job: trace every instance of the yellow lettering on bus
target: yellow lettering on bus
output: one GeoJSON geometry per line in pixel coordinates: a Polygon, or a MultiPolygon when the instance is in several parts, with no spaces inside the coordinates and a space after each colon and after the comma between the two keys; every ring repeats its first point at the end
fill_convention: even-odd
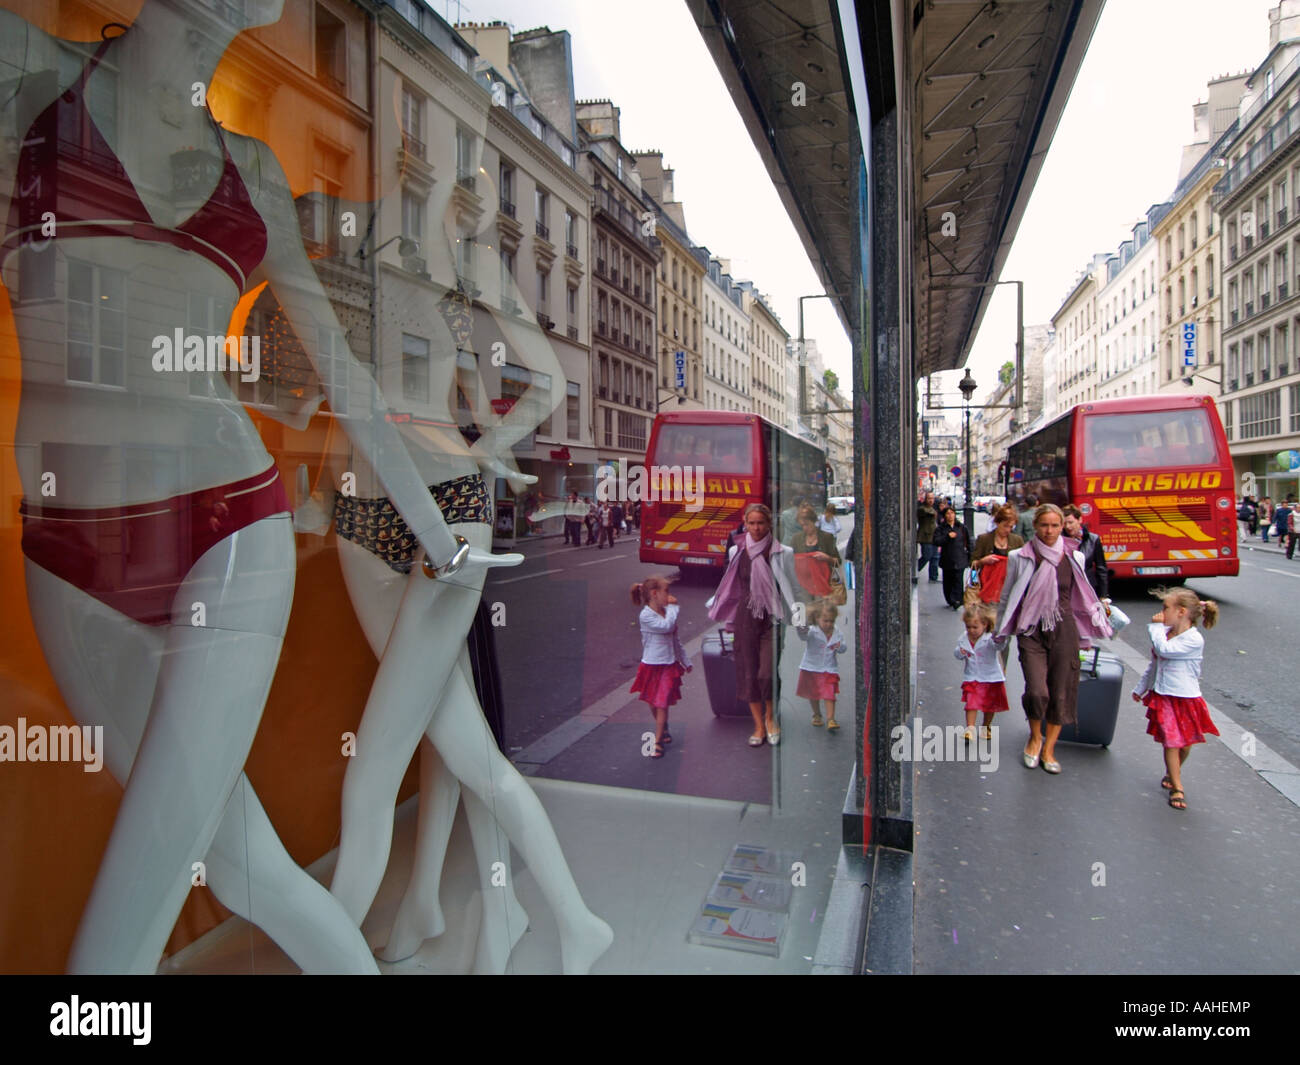
{"type": "Polygon", "coordinates": [[[1141,475],[1128,475],[1124,479],[1123,491],[1137,491],[1141,490],[1142,479],[1141,475]]]}
{"type": "Polygon", "coordinates": [[[1096,476],[1086,477],[1085,488],[1085,492],[1090,495],[1095,493],[1098,479],[1096,476]]]}
{"type": "Polygon", "coordinates": [[[1102,478],[1102,492],[1107,493],[1117,492],[1122,490],[1121,486],[1123,478],[1116,476],[1114,477],[1106,476],[1102,478]]]}
{"type": "Polygon", "coordinates": [[[1169,474],[1157,474],[1154,479],[1154,489],[1167,491],[1173,488],[1173,477],[1169,474]]]}
{"type": "Polygon", "coordinates": [[[1221,471],[1207,471],[1202,475],[1200,487],[1204,489],[1220,488],[1222,477],[1221,471]]]}
{"type": "Polygon", "coordinates": [[[1182,490],[1195,489],[1201,487],[1201,474],[1198,472],[1180,473],[1175,476],[1174,490],[1182,490]]]}

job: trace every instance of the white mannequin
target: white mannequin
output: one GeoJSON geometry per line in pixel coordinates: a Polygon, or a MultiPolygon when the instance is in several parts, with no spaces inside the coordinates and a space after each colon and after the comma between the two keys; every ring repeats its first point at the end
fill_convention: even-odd
{"type": "MultiPolygon", "coordinates": [[[[422,751],[419,823],[414,870],[382,957],[394,961],[408,956],[445,928],[436,892],[461,782],[484,895],[484,911],[474,970],[502,973],[528,921],[514,894],[512,876],[504,887],[493,885],[493,862],[509,863],[509,848],[496,829],[499,822],[524,856],[560,923],[563,971],[584,974],[612,942],[613,932],[583,902],[546,814],[527,783],[497,748],[477,701],[465,641],[481,598],[484,569],[471,565],[452,578],[429,581],[417,568],[403,576],[359,545],[339,537],[339,558],[356,614],[381,664],[358,732],[356,756],[350,762],[344,782],[342,839],[331,889],[358,924],[364,919],[381,881],[391,845],[393,807],[400,781],[417,743],[422,751]]],[[[519,474],[508,451],[563,401],[561,388],[551,394],[533,385],[501,419],[483,402],[474,414],[483,434],[471,449],[457,431],[440,432],[432,448],[428,438],[404,435],[413,460],[430,485],[483,471],[489,488],[496,476],[508,477],[516,491],[537,479],[519,474]]],[[[408,306],[385,309],[385,319],[419,320],[419,332],[433,336],[428,405],[420,408],[433,422],[456,424],[451,406],[456,370],[456,344],[423,293],[408,306]]],[[[563,382],[565,376],[543,331],[498,312],[495,319],[514,361],[563,382]]],[[[429,271],[444,289],[456,283],[450,182],[441,182],[430,204],[432,217],[446,220],[446,239],[425,250],[429,271]]],[[[476,244],[480,277],[501,277],[497,243],[484,222],[476,244]]],[[[450,526],[483,553],[491,549],[491,526],[479,523],[450,526]]],[[[368,469],[354,469],[359,496],[367,497],[368,469]]],[[[512,280],[502,296],[525,302],[512,280]]],[[[482,146],[484,128],[473,141],[482,146]]]]}
{"type": "MultiPolygon", "coordinates": [[[[263,927],[305,969],[374,973],[376,967],[354,921],[287,856],[242,772],[275,671],[292,597],[295,570],[291,520],[286,512],[249,523],[195,559],[174,597],[170,625],[138,622],[27,558],[26,578],[33,623],[65,702],[79,723],[105,725],[106,764],[126,790],[68,961],[72,972],[153,972],[189,889],[192,863],[204,859],[210,886],[224,904],[263,927]],[[207,608],[204,625],[192,624],[195,601],[207,608]]],[[[23,392],[15,439],[24,497],[41,502],[42,474],[54,473],[59,507],[100,508],[152,502],[256,476],[272,462],[252,423],[220,374],[200,374],[202,396],[191,391],[191,375],[153,373],[149,337],[168,334],[184,321],[181,294],[211,300],[213,331],[222,331],[240,291],[213,261],[183,247],[120,236],[79,236],[69,228],[53,243],[61,265],[73,257],[103,277],[119,272],[125,279],[124,368],[119,385],[70,385],[46,342],[49,301],[29,307],[20,302],[19,254],[3,262],[23,356],[23,392]]],[[[263,0],[244,24],[221,24],[206,10],[207,36],[173,6],[149,3],[86,80],[86,110],[126,172],[148,214],[159,227],[181,227],[185,213],[170,202],[170,154],[193,144],[221,155],[221,137],[204,108],[183,108],[178,127],[149,119],[159,89],[188,98],[193,81],[207,83],[231,40],[246,26],[279,19],[280,0],[263,0]],[[118,116],[98,111],[96,80],[117,68],[118,116]]],[[[456,545],[423,483],[383,417],[382,396],[373,408],[360,402],[378,393],[364,368],[349,356],[333,312],[302,250],[296,214],[280,167],[266,146],[227,134],[223,138],[267,233],[266,254],[248,283],[267,279],[313,360],[319,338],[336,354],[329,395],[336,409],[348,409],[339,392],[346,383],[351,415],[339,419],[357,449],[378,463],[385,490],[432,558],[445,565],[456,545]]],[[[23,73],[14,96],[0,101],[3,133],[21,142],[32,119],[71,84],[38,76],[58,69],[59,42],[9,12],[0,12],[0,47],[23,73]]],[[[6,196],[13,185],[15,159],[9,157],[0,178],[6,196]]]]}

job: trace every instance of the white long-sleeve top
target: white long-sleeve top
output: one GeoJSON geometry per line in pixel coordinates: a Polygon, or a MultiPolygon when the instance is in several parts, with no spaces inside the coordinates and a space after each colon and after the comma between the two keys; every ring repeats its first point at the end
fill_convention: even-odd
{"type": "Polygon", "coordinates": [[[638,617],[643,644],[642,662],[650,665],[670,664],[676,661],[684,667],[690,664],[677,634],[678,604],[667,604],[663,617],[648,606],[644,607],[638,617]]]}
{"type": "Polygon", "coordinates": [[[810,672],[839,673],[835,657],[847,650],[847,644],[841,629],[835,628],[829,639],[819,627],[814,626],[807,628],[797,628],[796,632],[806,645],[799,669],[810,672]]]}
{"type": "Polygon", "coordinates": [[[1199,680],[1203,661],[1204,637],[1196,626],[1170,639],[1166,625],[1157,622],[1147,625],[1152,647],[1152,657],[1134,692],[1141,697],[1152,690],[1162,695],[1193,698],[1201,695],[1199,680]]]}
{"type": "Polygon", "coordinates": [[[963,682],[1002,682],[1006,680],[998,656],[999,647],[992,634],[985,632],[972,647],[967,635],[960,636],[953,655],[964,663],[963,682]]]}

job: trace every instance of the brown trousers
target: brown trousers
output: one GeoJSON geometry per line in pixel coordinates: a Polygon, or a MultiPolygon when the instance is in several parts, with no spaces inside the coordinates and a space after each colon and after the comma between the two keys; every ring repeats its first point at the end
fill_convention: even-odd
{"type": "Polygon", "coordinates": [[[1053,631],[1045,632],[1040,629],[1027,636],[1018,636],[1019,657],[1025,681],[1022,705],[1028,719],[1044,721],[1050,725],[1063,725],[1075,723],[1077,719],[1077,700],[1080,672],[1078,631],[1072,614],[1067,612],[1053,631]]]}

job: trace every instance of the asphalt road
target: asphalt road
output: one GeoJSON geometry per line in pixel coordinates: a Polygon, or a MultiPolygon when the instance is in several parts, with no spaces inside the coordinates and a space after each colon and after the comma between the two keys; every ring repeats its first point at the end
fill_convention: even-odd
{"type": "MultiPolygon", "coordinates": [[[[1274,548],[1241,551],[1241,575],[1187,581],[1202,599],[1214,599],[1222,609],[1218,625],[1207,633],[1202,679],[1203,696],[1291,763],[1300,766],[1300,650],[1290,637],[1300,598],[1300,551],[1292,562],[1274,548]]],[[[1112,597],[1135,622],[1119,638],[1144,654],[1149,653],[1145,626],[1159,605],[1142,584],[1123,581],[1112,588],[1112,597]]]]}

